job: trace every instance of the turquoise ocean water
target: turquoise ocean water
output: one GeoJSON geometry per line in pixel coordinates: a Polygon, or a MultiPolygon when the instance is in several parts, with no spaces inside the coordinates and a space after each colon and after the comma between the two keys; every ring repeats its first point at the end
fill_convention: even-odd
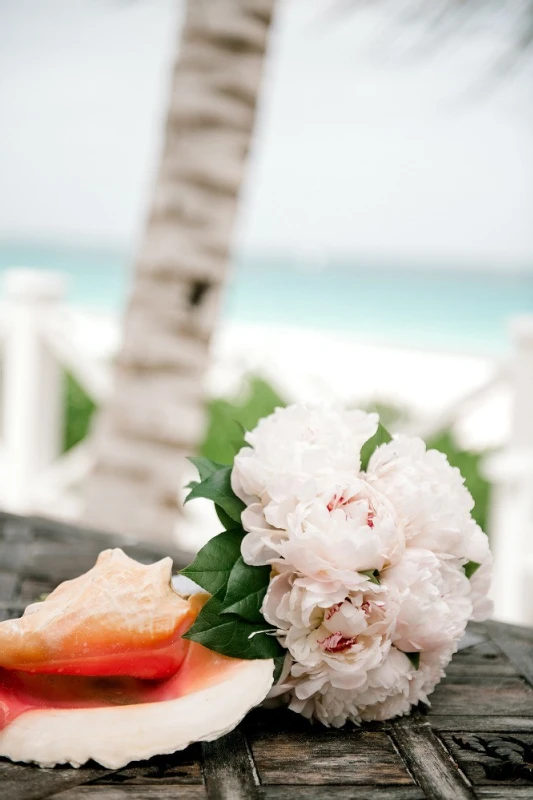
{"type": "MultiPolygon", "coordinates": [[[[241,258],[234,267],[223,306],[223,317],[231,321],[301,326],[355,334],[366,341],[403,346],[421,346],[447,350],[492,353],[504,351],[508,345],[508,319],[516,314],[533,313],[533,270],[520,273],[457,269],[392,267],[354,262],[334,263],[319,271],[308,269],[306,265],[279,258],[241,258]]],[[[17,266],[57,270],[65,273],[68,281],[68,298],[73,303],[98,310],[121,311],[126,300],[130,276],[129,258],[123,254],[70,250],[39,246],[0,245],[0,283],[6,268],[17,266]]]]}

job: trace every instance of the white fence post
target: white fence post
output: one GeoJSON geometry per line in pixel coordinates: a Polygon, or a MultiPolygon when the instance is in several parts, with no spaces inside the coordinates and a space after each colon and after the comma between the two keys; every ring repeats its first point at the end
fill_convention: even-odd
{"type": "Polygon", "coordinates": [[[506,451],[489,458],[485,466],[487,475],[493,483],[489,531],[495,561],[493,591],[496,618],[515,624],[533,625],[533,316],[516,318],[511,327],[515,350],[511,374],[514,393],[510,442],[506,451]]]}
{"type": "Polygon", "coordinates": [[[42,332],[45,321],[65,294],[65,282],[60,274],[22,269],[13,269],[6,273],[4,280],[7,320],[4,348],[2,423],[6,470],[2,490],[4,508],[21,513],[32,511],[32,491],[40,473],[58,457],[61,447],[62,400],[62,370],[45,345],[42,332]]]}

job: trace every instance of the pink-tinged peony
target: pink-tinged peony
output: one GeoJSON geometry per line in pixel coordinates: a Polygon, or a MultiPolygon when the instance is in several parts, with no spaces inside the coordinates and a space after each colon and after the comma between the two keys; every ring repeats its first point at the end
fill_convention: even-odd
{"type": "Polygon", "coordinates": [[[461,558],[466,557],[478,527],[472,518],[473,499],[464,485],[464,480],[457,468],[451,467],[445,455],[435,450],[427,450],[424,442],[418,438],[399,436],[391,442],[377,448],[370,460],[367,474],[369,482],[387,497],[404,523],[407,546],[421,547],[461,558]]]}
{"type": "Polygon", "coordinates": [[[315,408],[297,404],[284,409],[278,408],[269,416],[261,420],[253,431],[246,434],[247,447],[242,448],[235,458],[232,476],[232,487],[236,494],[248,505],[259,499],[264,506],[270,501],[272,491],[286,491],[285,481],[305,483],[306,479],[344,472],[353,475],[359,471],[361,446],[377,431],[378,415],[356,410],[348,411],[319,407],[315,408]]]}
{"type": "Polygon", "coordinates": [[[358,573],[382,569],[400,558],[404,548],[403,527],[388,499],[362,479],[355,479],[351,483],[331,486],[312,502],[299,504],[293,512],[287,516],[287,538],[280,541],[279,551],[282,558],[303,574],[324,580],[339,580],[348,588],[356,587],[359,583],[358,573]]]}
{"type": "Polygon", "coordinates": [[[399,610],[392,640],[394,645],[404,652],[431,651],[452,646],[460,639],[472,614],[471,585],[459,563],[421,548],[408,548],[400,562],[381,573],[381,586],[395,590],[399,598],[399,610]]]}

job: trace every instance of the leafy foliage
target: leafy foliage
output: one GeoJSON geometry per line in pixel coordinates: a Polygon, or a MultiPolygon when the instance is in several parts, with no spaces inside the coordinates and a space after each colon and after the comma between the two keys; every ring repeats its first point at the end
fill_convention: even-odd
{"type": "Polygon", "coordinates": [[[270,414],[277,407],[284,407],[286,403],[269,383],[258,377],[252,375],[247,381],[243,394],[239,397],[231,400],[219,398],[211,400],[208,404],[208,426],[205,439],[201,447],[201,454],[208,458],[224,464],[230,464],[238,451],[245,443],[244,439],[245,431],[253,429],[261,418],[270,414]]]}
{"type": "Polygon", "coordinates": [[[376,568],[375,570],[370,570],[360,571],[360,574],[364,575],[368,578],[370,582],[375,584],[380,585],[379,572],[376,568]]]}
{"type": "Polygon", "coordinates": [[[253,567],[246,564],[241,555],[241,544],[244,532],[240,522],[240,515],[244,505],[231,489],[230,469],[204,457],[191,460],[199,471],[201,481],[195,482],[187,500],[197,497],[205,497],[213,500],[224,524],[229,528],[212,539],[200,550],[192,564],[182,570],[182,574],[191,579],[212,595],[187,633],[186,637],[226,656],[242,658],[279,658],[284,652],[275,635],[275,629],[266,623],[261,613],[261,606],[269,584],[270,567],[253,567]]]}
{"type": "Polygon", "coordinates": [[[420,652],[416,651],[418,652],[405,652],[405,654],[415,669],[417,670],[419,669],[420,661],[420,652]]]}
{"type": "Polygon", "coordinates": [[[246,505],[236,496],[231,488],[231,467],[226,466],[217,469],[210,474],[203,480],[194,486],[184,502],[188,502],[193,499],[201,497],[212,500],[225,514],[224,520],[228,518],[240,524],[241,515],[246,505]]]}
{"type": "Polygon", "coordinates": [[[244,533],[242,529],[237,528],[222,533],[214,537],[200,550],[192,563],[182,570],[182,574],[192,580],[212,595],[217,594],[222,588],[226,589],[230,575],[236,562],[240,557],[240,546],[244,533]]]}
{"type": "Polygon", "coordinates": [[[472,561],[468,561],[463,568],[466,576],[469,580],[481,565],[479,563],[472,561]]]}
{"type": "Polygon", "coordinates": [[[366,442],[361,449],[361,470],[366,471],[371,457],[375,450],[381,445],[391,441],[392,437],[385,427],[383,426],[381,422],[378,422],[378,427],[376,433],[366,442]]]}
{"type": "Polygon", "coordinates": [[[210,598],[198,616],[195,623],[183,637],[199,643],[208,648],[226,656],[247,659],[277,658],[283,654],[283,649],[274,635],[274,630],[264,623],[251,623],[236,615],[224,613],[224,605],[223,600],[224,588],[219,593],[210,598]]]}
{"type": "Polygon", "coordinates": [[[237,614],[248,621],[265,623],[260,611],[269,583],[271,570],[269,566],[251,566],[245,563],[241,556],[235,563],[228,580],[223,613],[230,613],[237,614]]]}

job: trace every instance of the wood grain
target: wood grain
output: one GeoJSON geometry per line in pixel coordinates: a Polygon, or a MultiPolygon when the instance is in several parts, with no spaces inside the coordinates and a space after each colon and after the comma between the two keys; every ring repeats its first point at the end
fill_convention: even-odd
{"type": "Polygon", "coordinates": [[[402,757],[427,796],[433,800],[470,800],[475,796],[470,786],[436,736],[422,716],[415,711],[410,717],[403,717],[395,721],[393,725],[395,740],[402,757]]]}
{"type": "Polygon", "coordinates": [[[260,797],[265,800],[423,800],[426,796],[420,788],[415,786],[405,786],[347,785],[318,786],[306,785],[276,786],[271,785],[260,787],[260,797]]]}
{"type": "Polygon", "coordinates": [[[476,677],[468,678],[450,676],[438,686],[431,697],[431,714],[471,716],[505,716],[512,715],[533,717],[533,690],[522,678],[501,676],[487,677],[482,680],[476,677]]]}
{"type": "Polygon", "coordinates": [[[257,787],[258,779],[254,764],[244,736],[241,731],[236,730],[215,741],[202,743],[204,777],[208,794],[209,800],[252,800],[259,797],[257,787]]]}
{"type": "Polygon", "coordinates": [[[251,748],[262,784],[378,784],[411,784],[413,781],[387,733],[346,728],[339,732],[315,726],[302,735],[280,733],[274,737],[262,734],[250,736],[251,748]]]}
{"type": "Polygon", "coordinates": [[[530,787],[502,786],[498,786],[496,787],[480,787],[476,793],[479,798],[483,798],[483,800],[530,800],[533,796],[530,787]]]}
{"type": "Polygon", "coordinates": [[[95,765],[81,768],[77,770],[70,768],[58,768],[45,770],[37,767],[12,763],[0,758],[0,797],[4,800],[42,800],[71,787],[77,787],[99,777],[105,770],[95,765]]]}
{"type": "Polygon", "coordinates": [[[180,786],[162,786],[158,787],[150,786],[129,786],[117,787],[95,786],[81,786],[75,789],[68,790],[52,796],[56,800],[205,800],[206,796],[205,786],[180,786]]]}
{"type": "Polygon", "coordinates": [[[485,624],[494,642],[497,644],[527,681],[533,688],[533,630],[504,625],[493,621],[485,624]]]}

